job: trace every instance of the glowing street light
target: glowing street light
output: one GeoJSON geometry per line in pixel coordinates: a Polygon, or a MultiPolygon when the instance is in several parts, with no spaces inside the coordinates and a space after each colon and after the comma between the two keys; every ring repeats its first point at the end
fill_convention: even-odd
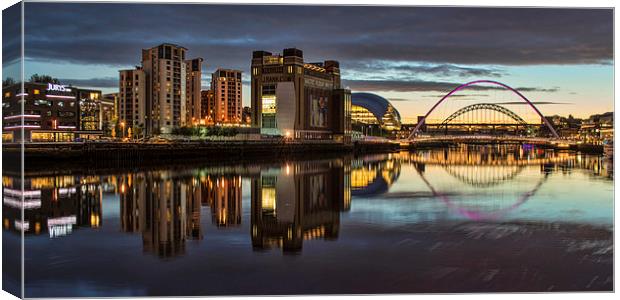
{"type": "Polygon", "coordinates": [[[122,138],[126,137],[125,136],[125,123],[123,120],[120,124],[120,125],[122,129],[122,138]]]}

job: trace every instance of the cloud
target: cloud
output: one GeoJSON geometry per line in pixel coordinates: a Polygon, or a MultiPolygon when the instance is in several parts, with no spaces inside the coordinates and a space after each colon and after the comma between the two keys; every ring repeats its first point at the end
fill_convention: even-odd
{"type": "MultiPolygon", "coordinates": [[[[571,105],[575,103],[562,102],[542,101],[531,101],[532,104],[539,105],[571,105]]],[[[496,104],[511,105],[523,105],[528,103],[521,101],[516,101],[514,102],[499,102],[496,104]]]]}
{"type": "Polygon", "coordinates": [[[177,43],[189,48],[189,55],[203,57],[208,68],[225,67],[248,69],[252,50],[278,51],[287,47],[297,47],[304,50],[306,61],[338,59],[344,67],[363,61],[421,62],[438,65],[429,67],[404,67],[405,71],[466,76],[501,76],[501,72],[479,68],[461,67],[467,65],[608,64],[613,60],[613,9],[495,8],[421,7],[355,6],[219,5],[190,4],[46,3],[34,2],[26,6],[26,56],[84,64],[133,65],[140,61],[140,49],[151,47],[163,42],[177,43]],[[105,18],[81,18],[75,16],[105,16],[105,18]]]}
{"type": "Polygon", "coordinates": [[[519,87],[515,89],[521,92],[555,92],[559,91],[559,87],[548,88],[530,87],[519,87]]]}
{"type": "MultiPolygon", "coordinates": [[[[490,95],[484,94],[456,94],[449,96],[451,97],[460,98],[479,97],[487,97],[490,95]]],[[[424,97],[433,98],[442,97],[446,95],[444,94],[442,95],[425,95],[421,97],[424,97]]]]}
{"type": "MultiPolygon", "coordinates": [[[[414,80],[410,81],[388,80],[342,80],[343,85],[353,91],[371,91],[394,92],[422,92],[435,91],[447,93],[462,84],[461,83],[447,82],[414,80]]],[[[520,87],[516,90],[523,92],[557,92],[558,88],[520,87]]],[[[467,87],[468,90],[486,91],[484,90],[502,90],[502,87],[483,85],[475,85],[467,87]]]]}
{"type": "MultiPolygon", "coordinates": [[[[18,61],[21,55],[21,7],[20,3],[17,3],[3,11],[2,26],[2,61],[5,66],[18,61]]],[[[16,76],[12,74],[12,77],[19,77],[19,75],[16,76]]],[[[5,74],[4,77],[10,77],[5,74]]]]}
{"type": "Polygon", "coordinates": [[[478,77],[476,78],[502,77],[507,73],[495,67],[468,67],[449,64],[425,64],[405,62],[379,61],[362,61],[351,64],[343,64],[343,77],[348,78],[357,77],[354,75],[364,74],[366,78],[370,77],[365,74],[370,74],[377,79],[392,79],[396,78],[403,79],[410,79],[419,78],[423,76],[444,77],[478,77]]]}
{"type": "Polygon", "coordinates": [[[78,86],[79,87],[105,88],[111,88],[118,87],[119,83],[119,78],[115,77],[105,77],[101,78],[79,79],[58,79],[62,84],[78,86]]]}

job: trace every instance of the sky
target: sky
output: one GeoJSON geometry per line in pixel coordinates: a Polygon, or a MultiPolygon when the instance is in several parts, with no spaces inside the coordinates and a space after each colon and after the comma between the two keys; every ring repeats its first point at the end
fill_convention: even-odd
{"type": "MultiPolygon", "coordinates": [[[[372,92],[390,100],[407,123],[426,113],[441,97],[460,84],[481,79],[500,81],[519,90],[546,115],[572,115],[582,117],[613,110],[613,11],[609,9],[475,8],[451,7],[320,6],[78,3],[25,3],[25,78],[35,73],[47,74],[60,79],[62,83],[114,92],[118,90],[118,70],[132,68],[140,63],[141,49],[152,47],[164,42],[177,44],[189,48],[186,58],[203,57],[203,87],[208,89],[211,72],[219,67],[241,69],[244,73],[243,103],[250,105],[249,73],[252,51],[260,49],[280,54],[284,48],[295,47],[303,50],[305,62],[336,60],[340,62],[343,85],[355,92],[372,92]]],[[[515,103],[521,100],[514,95],[486,85],[461,91],[443,107],[448,111],[469,103],[494,102],[515,103]]],[[[19,36],[6,36],[14,22],[5,17],[3,35],[3,78],[15,73],[19,53],[9,48],[19,42],[19,36]]]]}

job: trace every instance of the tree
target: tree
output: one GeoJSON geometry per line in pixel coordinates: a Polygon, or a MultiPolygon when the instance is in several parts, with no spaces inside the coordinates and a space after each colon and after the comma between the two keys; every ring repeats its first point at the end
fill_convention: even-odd
{"type": "Polygon", "coordinates": [[[7,77],[6,79],[2,81],[2,86],[4,87],[14,85],[16,83],[14,79],[11,77],[7,77]]]}
{"type": "Polygon", "coordinates": [[[49,83],[58,84],[60,83],[58,79],[48,75],[40,75],[35,73],[30,77],[30,81],[32,82],[41,83],[49,83]]]}

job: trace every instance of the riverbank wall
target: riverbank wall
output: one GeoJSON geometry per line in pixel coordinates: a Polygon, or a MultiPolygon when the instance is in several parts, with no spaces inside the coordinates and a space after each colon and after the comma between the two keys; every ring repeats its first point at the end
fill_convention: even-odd
{"type": "MultiPolygon", "coordinates": [[[[356,142],[349,144],[330,142],[306,142],[302,143],[273,141],[192,141],[188,142],[166,143],[97,142],[71,143],[28,143],[24,148],[25,169],[46,167],[52,165],[112,166],[127,166],[136,165],[200,161],[218,161],[222,162],[253,161],[288,158],[325,156],[331,154],[337,155],[348,154],[357,155],[369,153],[399,152],[399,144],[388,142],[356,142]]],[[[21,153],[21,144],[3,144],[3,159],[13,161],[19,160],[21,153]]]]}

